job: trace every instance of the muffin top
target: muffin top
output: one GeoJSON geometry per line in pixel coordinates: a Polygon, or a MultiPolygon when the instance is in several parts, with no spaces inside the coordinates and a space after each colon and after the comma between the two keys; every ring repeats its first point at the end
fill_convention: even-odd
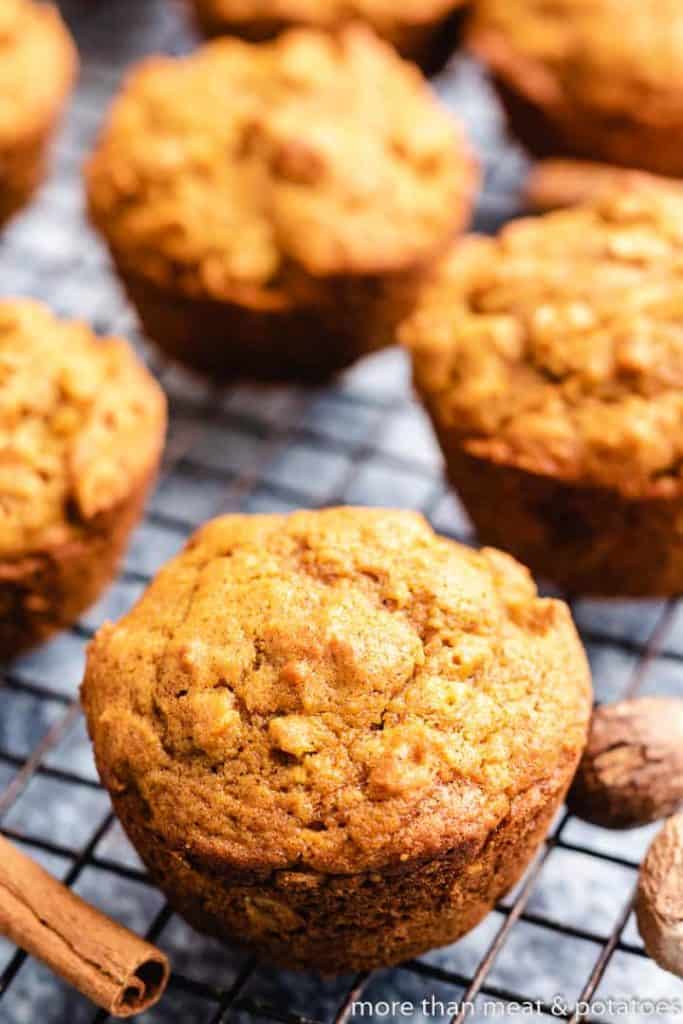
{"type": "Polygon", "coordinates": [[[163,440],[166,404],[160,389],[134,355],[127,343],[118,339],[98,340],[84,324],[57,321],[43,305],[29,301],[0,302],[0,558],[12,560],[72,540],[88,520],[119,502],[155,465],[163,440]]]}
{"type": "Polygon", "coordinates": [[[467,452],[538,473],[587,484],[615,488],[627,496],[668,496],[683,486],[683,193],[634,177],[630,187],[604,193],[592,202],[569,210],[509,224],[496,239],[473,239],[455,250],[423,297],[417,312],[402,328],[401,338],[413,351],[417,387],[424,393],[437,420],[467,452]]]}
{"type": "Polygon", "coordinates": [[[519,79],[520,87],[544,105],[575,103],[608,113],[628,111],[630,116],[655,121],[679,118],[683,86],[683,6],[679,0],[496,0],[476,0],[471,35],[472,43],[501,73],[519,79]]]}
{"type": "Polygon", "coordinates": [[[91,646],[82,694],[102,778],[114,794],[139,802],[146,826],[198,862],[251,871],[293,867],[343,873],[412,861],[461,846],[471,854],[508,811],[516,794],[563,771],[583,746],[590,703],[586,662],[567,609],[561,602],[539,598],[527,571],[494,549],[477,552],[436,536],[420,516],[409,512],[343,508],[281,516],[227,516],[208,523],[159,575],[134,609],[117,625],[104,625],[91,646]]]}
{"type": "Polygon", "coordinates": [[[424,25],[443,17],[463,4],[466,0],[405,0],[399,5],[393,0],[195,0],[198,6],[210,11],[215,18],[223,18],[226,22],[267,21],[302,24],[326,29],[337,28],[356,19],[368,22],[382,35],[391,38],[400,27],[407,25],[424,25]]]}
{"type": "Polygon", "coordinates": [[[305,277],[402,269],[428,257],[448,239],[471,186],[473,171],[458,129],[433,98],[422,76],[367,30],[354,25],[337,36],[306,29],[292,30],[270,43],[252,44],[224,37],[181,59],[157,58],[146,62],[134,73],[113,108],[111,118],[88,169],[90,211],[120,259],[155,281],[218,298],[259,289],[306,288],[305,277]]]}
{"type": "Polygon", "coordinates": [[[34,3],[29,0],[3,0],[0,4],[0,145],[11,144],[44,129],[45,123],[51,121],[59,109],[76,71],[77,59],[73,42],[56,9],[51,5],[34,3]]]}

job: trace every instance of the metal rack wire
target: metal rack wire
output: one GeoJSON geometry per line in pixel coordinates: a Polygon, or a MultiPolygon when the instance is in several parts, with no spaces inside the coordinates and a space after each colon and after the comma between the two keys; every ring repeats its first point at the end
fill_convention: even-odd
{"type": "MultiPolygon", "coordinates": [[[[277,511],[347,502],[419,507],[442,532],[466,541],[473,539],[466,519],[443,483],[439,454],[423,415],[412,399],[402,354],[391,350],[359,365],[323,391],[212,389],[149,356],[99,245],[84,223],[78,169],[124,66],[148,51],[182,51],[193,44],[181,17],[166,0],[65,0],[62,6],[79,41],[84,65],[81,83],[57,149],[54,173],[35,205],[0,238],[0,293],[40,296],[61,313],[88,319],[101,331],[122,333],[134,339],[165,385],[172,405],[170,435],[161,480],[116,583],[78,625],[40,650],[5,668],[0,687],[0,828],[79,891],[168,950],[176,967],[167,996],[144,1020],[169,1022],[278,1021],[288,1024],[345,1024],[363,1000],[374,1007],[363,1019],[388,1020],[382,1004],[405,1000],[415,1007],[411,1019],[482,1020],[533,1000],[536,1018],[610,1020],[598,1003],[585,1013],[576,1005],[600,997],[683,1000],[683,985],[660,971],[646,958],[632,921],[631,898],[638,864],[653,829],[615,836],[562,815],[522,883],[475,932],[454,946],[390,970],[332,980],[269,970],[239,950],[227,950],[190,932],[163,903],[120,832],[94,770],[76,695],[86,642],[104,618],[116,618],[129,607],[158,568],[204,518],[226,511],[277,511]]],[[[573,608],[591,659],[599,700],[640,692],[683,693],[683,609],[678,602],[607,603],[576,601],[573,608]]],[[[479,69],[456,60],[436,85],[467,122],[485,162],[486,181],[477,226],[488,231],[515,213],[524,160],[503,138],[499,114],[479,69]]],[[[101,1021],[106,1019],[23,954],[0,941],[0,1021],[6,1024],[101,1021]]],[[[653,1018],[647,1003],[618,1019],[637,1021],[653,1018]]]]}

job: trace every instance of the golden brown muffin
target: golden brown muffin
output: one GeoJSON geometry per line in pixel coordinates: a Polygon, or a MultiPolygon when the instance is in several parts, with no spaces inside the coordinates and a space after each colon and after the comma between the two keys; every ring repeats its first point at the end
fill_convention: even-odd
{"type": "Polygon", "coordinates": [[[585,741],[591,701],[589,672],[567,608],[559,601],[540,599],[526,570],[500,551],[477,552],[435,536],[421,516],[408,512],[344,508],[279,516],[226,516],[207,524],[160,574],[132,612],[117,625],[104,625],[90,647],[82,695],[100,774],[128,834],[174,907],[202,931],[243,942],[276,963],[332,973],[393,963],[454,940],[475,925],[523,871],[564,796],[585,741]]]}
{"type": "Polygon", "coordinates": [[[0,4],[0,224],[6,220],[27,202],[44,176],[50,139],[71,87],[77,68],[77,56],[72,40],[55,7],[26,0],[3,0],[0,4]]]}
{"type": "Polygon", "coordinates": [[[383,38],[394,45],[404,57],[414,60],[430,72],[442,65],[456,46],[464,9],[468,0],[404,0],[399,4],[394,0],[281,0],[188,0],[202,31],[210,35],[230,33],[255,41],[268,39],[289,28],[302,26],[336,32],[353,21],[361,21],[369,25],[383,38]]]}
{"type": "Polygon", "coordinates": [[[414,356],[416,386],[430,410],[451,474],[483,541],[505,547],[539,573],[576,592],[633,595],[671,594],[683,590],[683,193],[635,177],[633,188],[606,194],[583,207],[509,224],[496,239],[473,239],[454,252],[401,334],[414,356]]]}
{"type": "Polygon", "coordinates": [[[683,151],[679,142],[683,128],[683,5],[677,0],[477,0],[469,37],[472,48],[491,68],[509,115],[512,129],[533,152],[542,155],[572,155],[630,166],[676,177],[683,175],[683,151]]]}
{"type": "Polygon", "coordinates": [[[70,624],[97,597],[114,572],[130,531],[138,518],[161,451],[165,425],[165,403],[159,387],[136,358],[127,343],[118,339],[98,340],[84,324],[57,321],[42,304],[23,300],[0,302],[0,658],[8,658],[70,624]]]}
{"type": "Polygon", "coordinates": [[[117,267],[147,331],[164,350],[189,365],[221,377],[246,375],[258,378],[321,377],[392,338],[396,321],[412,306],[418,285],[438,254],[468,215],[475,174],[458,128],[432,98],[422,77],[366,29],[354,27],[337,36],[297,29],[260,46],[232,39],[217,40],[185,59],[158,58],[147,62],[133,75],[119,100],[87,171],[90,214],[108,242],[117,267]]]}
{"type": "Polygon", "coordinates": [[[525,205],[528,211],[543,213],[593,200],[607,190],[630,188],[637,184],[640,176],[656,186],[661,185],[670,188],[683,189],[683,180],[655,175],[607,164],[561,158],[550,158],[535,162],[527,178],[524,193],[525,205]]]}

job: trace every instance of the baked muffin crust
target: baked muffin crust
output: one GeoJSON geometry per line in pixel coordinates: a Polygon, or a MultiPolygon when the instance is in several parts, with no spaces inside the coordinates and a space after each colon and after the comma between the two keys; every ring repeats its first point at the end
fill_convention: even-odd
{"type": "Polygon", "coordinates": [[[681,126],[683,10],[677,0],[593,0],[587,2],[572,0],[482,0],[475,5],[468,38],[473,49],[491,66],[515,131],[534,153],[574,155],[642,168],[665,175],[680,176],[683,172],[678,139],[681,126]]]}
{"type": "Polygon", "coordinates": [[[613,489],[626,496],[665,496],[680,492],[683,451],[683,194],[636,179],[632,188],[610,191],[583,207],[509,224],[496,239],[476,239],[456,248],[413,319],[403,328],[403,338],[414,352],[417,386],[426,394],[439,422],[456,433],[464,451],[533,472],[613,489]]]}
{"type": "Polygon", "coordinates": [[[38,126],[51,121],[72,81],[76,66],[76,55],[71,38],[54,6],[25,0],[3,0],[0,10],[0,147],[20,142],[38,126]],[[50,69],[50,74],[41,73],[47,65],[50,69]]]}
{"type": "Polygon", "coordinates": [[[135,357],[127,343],[118,339],[98,340],[84,324],[56,320],[44,305],[30,301],[0,302],[0,492],[2,496],[2,515],[0,519],[0,557],[27,553],[43,545],[61,541],[78,527],[79,518],[86,520],[119,501],[127,493],[131,480],[141,477],[159,452],[158,429],[164,418],[164,403],[158,388],[135,357]]]}
{"type": "Polygon", "coordinates": [[[272,43],[255,46],[233,39],[216,40],[184,60],[154,58],[135,71],[118,101],[87,172],[91,213],[121,259],[156,281],[217,298],[265,290],[273,301],[307,287],[305,278],[400,269],[427,258],[448,234],[470,182],[471,167],[457,146],[458,130],[431,99],[423,79],[364,29],[355,26],[337,38],[304,30],[290,32],[272,43]]]}
{"type": "MultiPolygon", "coordinates": [[[[436,944],[472,924],[472,905],[444,926],[429,897],[400,918],[406,877],[385,906],[371,905],[362,929],[356,920],[369,891],[432,861],[451,887],[493,834],[514,822],[516,841],[554,810],[584,742],[590,703],[588,670],[566,606],[539,597],[527,572],[499,551],[476,552],[435,536],[421,517],[413,513],[346,508],[281,516],[225,517],[207,524],[160,574],[132,612],[117,625],[105,625],[91,645],[82,695],[99,768],[125,826],[170,898],[200,926],[251,941],[281,961],[336,970],[355,964],[397,959],[413,946],[436,944]],[[534,826],[525,812],[515,821],[514,803],[534,791],[534,826]],[[356,937],[340,948],[334,930],[348,931],[353,920],[356,937]],[[327,878],[331,886],[313,909],[308,904],[327,878]],[[250,884],[246,906],[239,886],[250,884]],[[329,917],[329,899],[341,904],[329,917]],[[375,919],[391,912],[391,924],[375,919]],[[262,920],[268,903],[270,928],[262,920]]],[[[480,918],[492,896],[477,894],[475,916],[480,918]]],[[[507,868],[521,870],[516,852],[507,868]]]]}
{"type": "Polygon", "coordinates": [[[0,606],[3,622],[0,632],[0,654],[6,655],[41,638],[79,612],[102,587],[117,558],[157,464],[163,440],[166,407],[161,391],[123,340],[98,340],[84,324],[56,320],[43,304],[25,300],[0,302],[0,606]]]}
{"type": "Polygon", "coordinates": [[[55,7],[23,0],[3,0],[0,11],[0,220],[5,219],[27,200],[43,174],[45,157],[44,149],[77,70],[77,56],[72,40],[55,7]]]}
{"type": "Polygon", "coordinates": [[[479,0],[474,7],[472,32],[475,43],[479,34],[497,36],[533,67],[536,77],[529,84],[530,89],[547,102],[566,102],[612,114],[627,112],[645,120],[667,120],[680,118],[680,98],[683,91],[683,71],[681,65],[681,39],[683,35],[683,10],[677,0],[559,0],[479,0]]]}

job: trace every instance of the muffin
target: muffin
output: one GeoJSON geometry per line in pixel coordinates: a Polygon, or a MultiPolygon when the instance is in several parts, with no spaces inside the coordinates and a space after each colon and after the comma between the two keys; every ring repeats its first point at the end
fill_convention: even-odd
{"type": "Polygon", "coordinates": [[[146,330],[167,354],[219,378],[320,378],[394,338],[394,325],[413,306],[419,284],[469,212],[475,173],[459,129],[433,99],[421,75],[363,27],[351,27],[338,36],[296,29],[270,43],[254,44],[227,38],[215,41],[188,58],[153,58],[134,73],[120,96],[87,171],[90,213],[108,242],[118,270],[146,330]]]}
{"type": "Polygon", "coordinates": [[[282,516],[226,516],[205,525],[159,575],[128,617],[102,628],[90,647],[82,696],[99,770],[126,831],[173,907],[201,931],[243,943],[278,965],[336,973],[398,962],[450,941],[473,927],[521,874],[561,803],[585,741],[591,701],[587,664],[565,604],[539,598],[527,571],[501,552],[472,550],[436,537],[419,514],[344,507],[282,516]]]}
{"type": "Polygon", "coordinates": [[[26,0],[2,0],[0,7],[0,223],[5,221],[27,202],[44,176],[50,139],[71,87],[77,68],[76,52],[70,36],[55,7],[26,0]]]}
{"type": "Polygon", "coordinates": [[[447,461],[450,476],[483,540],[506,548],[539,573],[571,591],[607,595],[668,595],[683,590],[683,193],[636,177],[632,188],[606,193],[580,207],[512,223],[495,239],[472,239],[455,251],[424,295],[419,311],[403,327],[402,338],[413,352],[416,385],[430,412],[447,461]]]}
{"type": "Polygon", "coordinates": [[[394,45],[404,57],[418,62],[428,71],[436,70],[447,60],[457,43],[466,0],[408,0],[399,5],[392,0],[316,0],[205,0],[188,0],[203,33],[208,35],[233,34],[255,41],[269,39],[288,28],[299,26],[337,31],[355,20],[367,23],[383,38],[394,45]]]}
{"type": "Polygon", "coordinates": [[[130,532],[138,518],[161,452],[165,423],[165,404],[161,391],[122,339],[98,340],[84,324],[57,321],[40,303],[22,300],[0,302],[0,658],[8,658],[72,623],[97,596],[113,574],[130,532]]]}
{"type": "Polygon", "coordinates": [[[667,178],[608,164],[560,158],[536,161],[527,177],[524,193],[525,206],[528,212],[545,212],[590,201],[609,189],[613,190],[633,187],[635,174],[652,180],[652,184],[674,188],[683,189],[683,180],[674,178],[667,178]]]}
{"type": "Polygon", "coordinates": [[[477,0],[469,36],[471,47],[490,67],[508,113],[512,130],[532,152],[541,155],[570,155],[641,168],[672,177],[683,176],[683,151],[679,142],[683,126],[683,5],[677,0],[542,0],[477,0]]]}

